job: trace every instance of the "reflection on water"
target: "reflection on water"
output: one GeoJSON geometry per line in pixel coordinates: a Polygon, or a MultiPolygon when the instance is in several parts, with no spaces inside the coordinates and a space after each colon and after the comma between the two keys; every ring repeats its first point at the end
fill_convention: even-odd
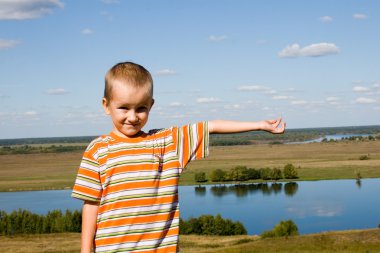
{"type": "MultiPolygon", "coordinates": [[[[216,197],[223,197],[232,194],[239,198],[242,198],[252,194],[260,193],[267,196],[274,194],[275,195],[280,194],[284,188],[285,195],[291,197],[296,194],[299,185],[295,182],[280,183],[276,182],[277,183],[255,183],[247,184],[225,185],[219,185],[211,186],[210,189],[211,194],[216,197]]],[[[196,196],[206,196],[206,186],[197,186],[194,188],[196,196]]]]}

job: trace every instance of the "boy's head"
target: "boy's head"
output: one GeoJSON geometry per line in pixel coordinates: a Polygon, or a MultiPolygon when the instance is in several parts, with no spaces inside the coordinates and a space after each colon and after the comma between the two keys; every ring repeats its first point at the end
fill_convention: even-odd
{"type": "Polygon", "coordinates": [[[107,73],[105,79],[105,87],[103,101],[103,106],[107,114],[111,116],[114,126],[114,133],[123,137],[133,137],[139,134],[141,129],[147,122],[150,110],[154,103],[153,96],[153,81],[150,73],[143,67],[137,64],[130,62],[124,62],[114,65],[107,73]]]}
{"type": "Polygon", "coordinates": [[[112,97],[113,81],[119,81],[136,88],[146,89],[146,91],[153,99],[153,80],[151,75],[148,70],[147,70],[142,66],[132,62],[122,62],[113,66],[107,73],[105,77],[105,82],[104,97],[107,101],[107,102],[111,101],[112,97]]]}

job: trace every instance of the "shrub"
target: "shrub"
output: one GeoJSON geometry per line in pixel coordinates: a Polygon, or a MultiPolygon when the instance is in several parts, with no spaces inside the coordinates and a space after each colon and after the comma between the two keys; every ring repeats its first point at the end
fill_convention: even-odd
{"type": "Polygon", "coordinates": [[[244,181],[248,180],[248,170],[246,166],[237,166],[231,170],[231,174],[232,180],[237,181],[244,181]]]}
{"type": "Polygon", "coordinates": [[[234,222],[229,219],[223,219],[220,214],[215,216],[209,215],[203,215],[197,218],[191,218],[187,221],[180,218],[180,234],[188,234],[209,235],[243,235],[247,234],[245,227],[239,222],[234,222]]]}
{"type": "Polygon", "coordinates": [[[257,170],[253,168],[249,168],[247,171],[248,180],[251,180],[260,179],[260,172],[257,170]]]}
{"type": "Polygon", "coordinates": [[[359,157],[359,160],[369,160],[370,158],[370,156],[368,155],[363,155],[359,157]]]}
{"type": "Polygon", "coordinates": [[[281,221],[275,226],[273,230],[264,231],[261,235],[262,238],[277,237],[285,237],[297,235],[299,234],[297,225],[291,220],[286,220],[288,221],[281,221]]]}
{"type": "Polygon", "coordinates": [[[265,180],[269,180],[271,179],[271,175],[272,171],[270,168],[264,168],[260,169],[260,175],[261,179],[265,180]]]}
{"type": "Polygon", "coordinates": [[[199,183],[207,182],[209,180],[207,180],[205,172],[196,172],[194,176],[196,182],[199,183]]]}
{"type": "Polygon", "coordinates": [[[271,179],[274,180],[278,180],[282,178],[282,172],[281,170],[277,168],[273,168],[271,172],[271,179]]]}
{"type": "Polygon", "coordinates": [[[221,182],[225,180],[225,178],[226,172],[220,169],[217,169],[212,171],[210,177],[212,182],[221,182]]]}
{"type": "Polygon", "coordinates": [[[284,166],[283,172],[284,178],[289,179],[293,179],[298,178],[298,174],[297,170],[293,164],[288,164],[284,166]]]}
{"type": "Polygon", "coordinates": [[[275,237],[286,237],[296,235],[298,235],[298,228],[296,224],[291,220],[286,220],[288,221],[282,221],[274,227],[273,231],[275,235],[275,237]]]}

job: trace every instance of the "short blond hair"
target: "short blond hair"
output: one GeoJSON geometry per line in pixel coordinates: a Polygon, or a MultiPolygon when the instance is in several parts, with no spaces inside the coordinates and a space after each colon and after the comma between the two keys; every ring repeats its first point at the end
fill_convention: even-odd
{"type": "Polygon", "coordinates": [[[149,71],[142,66],[132,62],[122,62],[113,66],[107,73],[105,77],[105,82],[104,97],[108,104],[112,97],[112,82],[116,80],[121,81],[136,88],[143,88],[147,89],[148,94],[150,94],[153,98],[153,80],[151,75],[149,71]]]}

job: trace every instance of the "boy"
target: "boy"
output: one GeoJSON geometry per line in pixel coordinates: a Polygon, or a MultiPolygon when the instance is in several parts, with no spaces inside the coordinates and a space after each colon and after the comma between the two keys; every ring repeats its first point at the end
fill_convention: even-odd
{"type": "Polygon", "coordinates": [[[285,123],[281,123],[281,119],[256,122],[219,121],[200,122],[195,124],[159,130],[154,130],[146,133],[141,130],[148,121],[149,113],[154,103],[153,94],[153,82],[150,73],[142,66],[129,62],[115,64],[108,72],[105,79],[105,89],[103,101],[103,106],[106,114],[110,115],[113,123],[113,129],[110,134],[101,136],[91,142],[84,153],[72,194],[73,197],[84,200],[82,215],[82,233],[81,252],[91,252],[92,248],[97,252],[138,252],[143,253],[158,252],[179,252],[178,245],[179,219],[178,184],[180,174],[190,160],[206,157],[208,153],[208,139],[209,133],[234,133],[258,130],[262,130],[274,133],[283,133],[285,129],[285,123]]]}

